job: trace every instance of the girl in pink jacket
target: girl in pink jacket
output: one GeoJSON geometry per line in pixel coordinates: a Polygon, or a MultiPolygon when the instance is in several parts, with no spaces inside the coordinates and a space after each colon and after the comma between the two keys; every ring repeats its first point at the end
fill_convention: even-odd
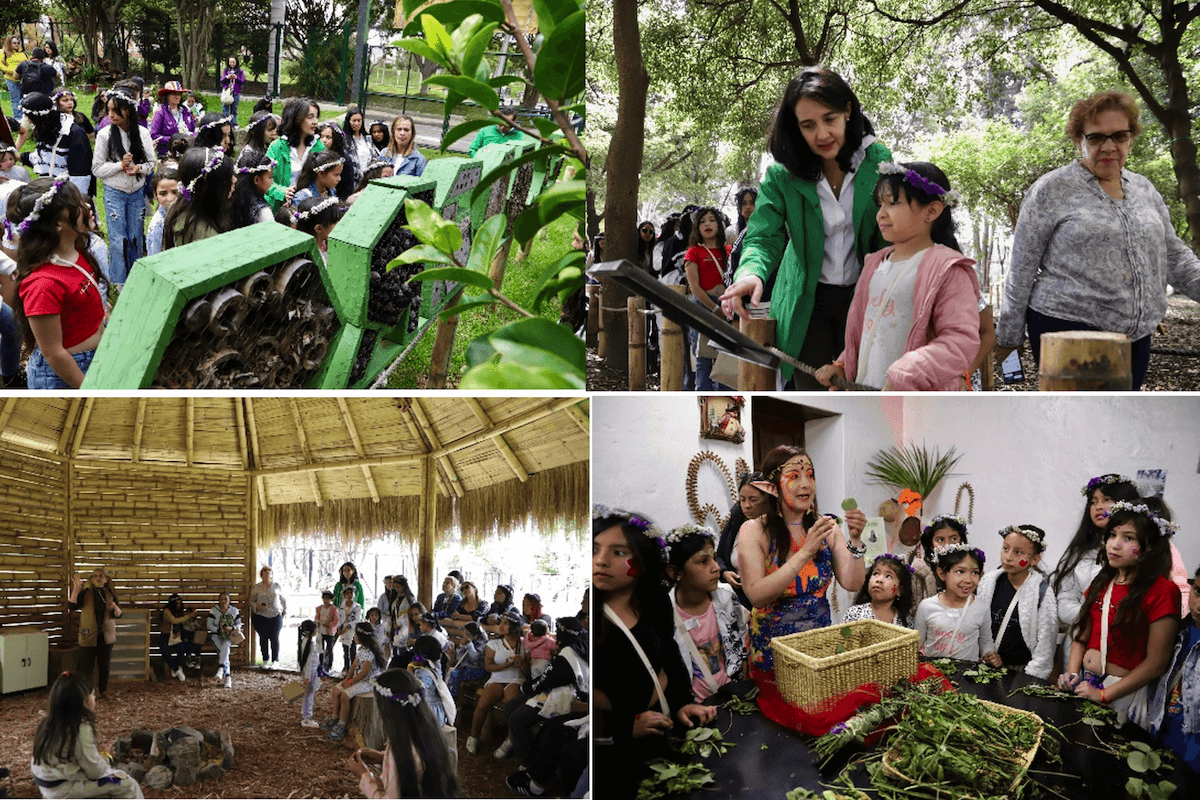
{"type": "Polygon", "coordinates": [[[836,361],[817,370],[817,380],[835,390],[835,377],[894,391],[954,390],[979,351],[979,288],[972,260],[960,254],[950,210],[959,199],[942,170],[928,162],[898,164],[886,162],[879,165],[880,178],[874,191],[880,232],[893,246],[867,256],[847,318],[845,348],[836,361]]]}

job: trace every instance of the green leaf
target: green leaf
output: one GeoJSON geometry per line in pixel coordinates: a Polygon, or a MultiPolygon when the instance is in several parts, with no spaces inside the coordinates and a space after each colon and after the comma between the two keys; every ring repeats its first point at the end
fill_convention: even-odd
{"type": "Polygon", "coordinates": [[[507,220],[503,214],[497,214],[486,220],[474,237],[467,264],[469,268],[486,274],[489,270],[504,241],[507,220]]]}
{"type": "Polygon", "coordinates": [[[1137,741],[1131,741],[1129,744],[1130,747],[1135,748],[1144,752],[1148,753],[1152,752],[1152,747],[1145,742],[1137,741]]]}
{"type": "Polygon", "coordinates": [[[454,126],[443,136],[440,148],[441,152],[445,152],[451,144],[477,131],[495,124],[492,118],[483,118],[464,122],[454,126]]]}
{"type": "Polygon", "coordinates": [[[405,211],[407,222],[403,227],[408,229],[423,243],[429,245],[433,244],[438,227],[438,223],[441,219],[432,208],[425,203],[408,197],[405,201],[405,211]]]}
{"type": "Polygon", "coordinates": [[[472,204],[486,194],[491,185],[511,172],[525,164],[541,158],[547,158],[565,152],[566,148],[560,145],[550,145],[524,154],[510,161],[500,165],[487,174],[474,189],[471,198],[472,204]]]}
{"type": "Polygon", "coordinates": [[[462,51],[462,70],[464,75],[475,75],[481,63],[484,52],[491,43],[493,36],[498,24],[494,22],[482,25],[471,37],[462,51]]]}
{"type": "Polygon", "coordinates": [[[470,99],[489,110],[496,110],[499,106],[499,97],[495,90],[473,78],[460,75],[437,74],[422,81],[426,85],[435,85],[444,86],[470,99]]]}
{"type": "Polygon", "coordinates": [[[431,48],[440,53],[448,60],[451,50],[451,38],[445,26],[432,14],[422,14],[419,19],[427,42],[431,48]]]}
{"type": "Polygon", "coordinates": [[[762,743],[760,747],[760,751],[764,751],[768,750],[768,746],[766,743],[762,743]]]}
{"type": "Polygon", "coordinates": [[[549,282],[553,280],[565,269],[569,267],[582,268],[585,263],[585,255],[583,251],[572,251],[565,254],[556,262],[547,267],[536,285],[535,293],[539,298],[543,293],[543,289],[549,282]]]}
{"type": "Polygon", "coordinates": [[[571,15],[581,10],[582,4],[574,0],[533,0],[533,5],[538,21],[539,31],[544,35],[548,36],[557,24],[571,15]]]}
{"type": "Polygon", "coordinates": [[[561,131],[558,126],[553,120],[542,117],[533,117],[532,123],[542,137],[548,138],[561,131]]]}
{"type": "Polygon", "coordinates": [[[1093,717],[1085,717],[1081,719],[1081,723],[1094,727],[1098,727],[1103,726],[1106,724],[1104,720],[1093,717]]]}
{"type": "Polygon", "coordinates": [[[414,54],[433,61],[443,67],[448,69],[449,63],[449,59],[444,55],[438,52],[427,43],[424,39],[416,38],[406,38],[393,43],[399,47],[408,50],[414,54]]]}
{"type": "Polygon", "coordinates": [[[564,326],[546,319],[536,317],[523,319],[500,328],[487,337],[491,345],[501,356],[504,361],[553,370],[583,381],[585,374],[585,346],[583,341],[564,326]]]}
{"type": "MultiPolygon", "coordinates": [[[[500,4],[494,0],[456,0],[452,3],[435,3],[422,12],[422,16],[429,15],[443,22],[448,28],[457,26],[470,15],[480,15],[485,21],[499,23],[504,21],[504,11],[500,4]]],[[[405,11],[405,18],[410,20],[404,27],[403,35],[408,36],[421,32],[420,18],[413,18],[410,11],[405,11]]]]}
{"type": "Polygon", "coordinates": [[[399,265],[417,263],[438,263],[453,266],[458,266],[452,257],[429,245],[421,245],[407,249],[388,263],[385,270],[390,271],[399,265]]]}
{"type": "Polygon", "coordinates": [[[447,93],[444,105],[444,112],[448,117],[456,107],[457,108],[467,97],[453,88],[447,88],[447,93]]]}
{"type": "Polygon", "coordinates": [[[464,358],[467,365],[472,368],[487,363],[496,357],[497,353],[496,349],[492,346],[489,339],[485,336],[476,339],[469,343],[464,352],[464,358]]]}
{"type": "Polygon", "coordinates": [[[585,76],[584,12],[576,12],[560,22],[548,36],[538,56],[534,69],[534,82],[540,92],[548,99],[561,100],[582,94],[585,76]]]}
{"type": "Polygon", "coordinates": [[[487,275],[472,270],[460,268],[432,268],[425,270],[409,279],[409,282],[435,280],[454,281],[486,291],[492,287],[492,281],[487,275]]]}
{"type": "Polygon", "coordinates": [[[495,364],[488,363],[473,367],[464,375],[459,384],[461,389],[527,389],[531,390],[548,389],[580,390],[584,388],[584,383],[559,374],[552,370],[528,367],[515,363],[495,364]]]}
{"type": "Polygon", "coordinates": [[[1145,753],[1139,751],[1135,751],[1130,753],[1127,758],[1127,762],[1131,770],[1138,773],[1144,773],[1148,771],[1149,767],[1148,759],[1145,753]]]}
{"type": "Polygon", "coordinates": [[[1145,783],[1142,779],[1134,777],[1130,777],[1126,784],[1126,790],[1131,796],[1138,797],[1144,792],[1145,783]]]}
{"type": "Polygon", "coordinates": [[[455,305],[442,311],[439,316],[444,322],[456,316],[465,312],[494,305],[497,301],[489,296],[490,299],[474,301],[462,301],[455,305]]]}
{"type": "Polygon", "coordinates": [[[523,77],[514,75],[503,75],[490,78],[487,81],[488,85],[494,88],[500,88],[506,85],[517,84],[523,84],[527,82],[523,77]]]}
{"type": "Polygon", "coordinates": [[[439,225],[435,234],[434,240],[432,244],[436,247],[447,253],[456,253],[462,246],[462,231],[457,224],[444,220],[444,224],[439,225]]]}
{"type": "Polygon", "coordinates": [[[853,635],[853,629],[848,626],[841,628],[840,634],[843,638],[850,639],[853,635]]]}

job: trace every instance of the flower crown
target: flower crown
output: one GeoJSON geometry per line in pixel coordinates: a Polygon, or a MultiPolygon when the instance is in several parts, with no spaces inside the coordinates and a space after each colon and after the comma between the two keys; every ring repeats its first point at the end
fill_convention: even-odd
{"type": "Polygon", "coordinates": [[[218,167],[225,158],[224,151],[220,148],[205,148],[205,154],[207,158],[209,151],[215,151],[215,156],[208,160],[200,172],[191,182],[184,186],[180,187],[180,194],[186,200],[190,201],[199,181],[204,178],[207,174],[218,167]]]}
{"type": "Polygon", "coordinates": [[[956,190],[949,190],[926,178],[914,170],[893,162],[881,162],[877,168],[880,175],[892,174],[901,175],[904,182],[940,200],[949,208],[953,208],[961,202],[961,193],[956,190]]]}
{"type": "Polygon", "coordinates": [[[251,130],[271,119],[275,120],[277,125],[281,120],[279,116],[269,112],[259,119],[250,123],[247,127],[247,131],[251,130]]]}
{"type": "Polygon", "coordinates": [[[24,234],[29,229],[32,224],[38,220],[43,209],[50,203],[57,192],[69,179],[64,175],[56,179],[52,187],[37,198],[31,212],[16,226],[15,230],[18,235],[24,234]]]}
{"type": "Polygon", "coordinates": [[[981,549],[973,547],[966,543],[953,543],[955,544],[944,545],[934,549],[935,561],[940,562],[944,557],[957,552],[966,552],[975,556],[981,565],[985,564],[986,558],[984,553],[981,549]]]}
{"type": "Polygon", "coordinates": [[[1144,504],[1134,504],[1127,501],[1117,501],[1111,505],[1105,514],[1106,517],[1111,517],[1115,512],[1124,511],[1146,515],[1158,526],[1163,536],[1169,537],[1178,531],[1179,525],[1157,515],[1144,504]]]}
{"type": "Polygon", "coordinates": [[[599,504],[594,504],[592,512],[593,520],[601,519],[609,517],[618,517],[623,519],[625,523],[639,530],[646,536],[657,543],[661,551],[669,552],[669,546],[666,540],[666,535],[658,525],[631,512],[599,504]]]}
{"type": "Polygon", "coordinates": [[[203,130],[220,127],[226,124],[232,124],[233,119],[232,116],[223,116],[197,127],[197,133],[203,130]]]}
{"type": "Polygon", "coordinates": [[[1082,495],[1087,496],[1094,490],[1103,486],[1120,483],[1128,483],[1132,484],[1132,480],[1124,475],[1114,474],[1109,474],[1092,478],[1081,490],[1082,495]]]}
{"type": "Polygon", "coordinates": [[[337,159],[322,165],[313,167],[315,173],[322,173],[345,163],[345,158],[337,158],[337,159]]]}
{"type": "Polygon", "coordinates": [[[1012,533],[1018,533],[1024,536],[1036,544],[1044,546],[1044,536],[1036,530],[1027,527],[1010,525],[999,531],[999,535],[1003,538],[1012,533]]]}
{"type": "Polygon", "coordinates": [[[961,526],[965,530],[967,527],[967,522],[960,516],[952,514],[941,514],[934,517],[924,529],[923,533],[928,534],[940,523],[949,521],[954,522],[961,526]]]}
{"type": "Polygon", "coordinates": [[[73,98],[77,97],[73,91],[66,89],[62,89],[51,95],[51,99],[57,103],[58,99],[65,95],[69,95],[73,98]]]}
{"type": "Polygon", "coordinates": [[[663,560],[669,562],[671,546],[682,543],[687,538],[693,536],[700,536],[716,540],[716,533],[708,528],[692,523],[688,523],[670,530],[661,538],[657,540],[663,552],[663,560]]]}
{"type": "Polygon", "coordinates": [[[24,114],[35,117],[48,115],[52,113],[61,113],[57,106],[53,105],[49,108],[37,110],[35,109],[30,109],[26,104],[23,98],[20,104],[24,114]]]}
{"type": "Polygon", "coordinates": [[[892,553],[884,553],[875,557],[872,561],[870,569],[867,570],[868,575],[881,561],[886,561],[894,563],[898,565],[906,567],[910,574],[915,574],[915,570],[913,566],[897,555],[892,553]]]}
{"type": "Polygon", "coordinates": [[[235,172],[238,174],[250,174],[262,172],[272,172],[278,163],[273,159],[269,159],[268,163],[251,166],[244,166],[236,168],[235,172]]]}
{"type": "Polygon", "coordinates": [[[416,707],[422,700],[420,692],[406,693],[397,690],[393,690],[379,683],[378,681],[374,679],[370,681],[370,686],[381,695],[402,705],[416,707]]]}
{"type": "Polygon", "coordinates": [[[318,214],[328,208],[338,203],[338,198],[335,196],[330,196],[314,206],[307,211],[296,213],[295,218],[298,221],[302,221],[318,214]]]}
{"type": "Polygon", "coordinates": [[[120,89],[108,89],[110,90],[105,90],[103,94],[106,100],[116,97],[127,101],[132,105],[136,105],[136,101],[132,95],[125,91],[120,89]]]}

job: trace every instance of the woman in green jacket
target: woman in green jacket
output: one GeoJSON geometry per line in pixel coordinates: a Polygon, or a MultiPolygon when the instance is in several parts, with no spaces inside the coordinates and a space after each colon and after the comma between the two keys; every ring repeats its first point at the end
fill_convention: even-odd
{"type": "Polygon", "coordinates": [[[266,154],[276,165],[272,175],[274,183],[284,189],[295,188],[295,179],[302,169],[306,158],[311,154],[326,149],[316,134],[320,111],[316,102],[306,97],[289,99],[284,106],[279,127],[279,136],[269,147],[266,154]]]}
{"type": "MultiPolygon", "coordinates": [[[[863,113],[856,95],[839,75],[820,66],[804,70],[786,86],[767,144],[775,161],[760,186],[755,210],[748,222],[741,258],[733,283],[720,299],[727,317],[747,316],[746,301],[758,305],[774,274],[770,298],[770,316],[777,321],[776,338],[778,348],[815,368],[833,362],[845,346],[845,321],[866,254],[885,247],[876,222],[877,209],[872,198],[880,163],[891,160],[891,151],[875,140],[873,126],[863,113]]],[[[825,390],[815,379],[783,364],[782,375],[796,390],[825,390]]]]}

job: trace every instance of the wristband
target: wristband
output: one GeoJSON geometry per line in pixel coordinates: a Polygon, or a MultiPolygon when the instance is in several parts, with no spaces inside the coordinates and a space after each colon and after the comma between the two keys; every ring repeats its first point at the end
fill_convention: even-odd
{"type": "Polygon", "coordinates": [[[1106,689],[1102,687],[1100,690],[1100,702],[1103,704],[1107,704],[1106,693],[1106,689]]]}

